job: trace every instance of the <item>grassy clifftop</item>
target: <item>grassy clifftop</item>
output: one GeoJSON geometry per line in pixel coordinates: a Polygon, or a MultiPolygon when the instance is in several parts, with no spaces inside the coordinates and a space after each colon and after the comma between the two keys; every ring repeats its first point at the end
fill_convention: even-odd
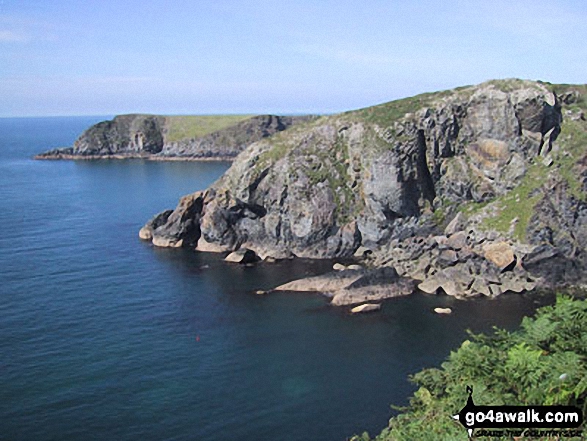
{"type": "Polygon", "coordinates": [[[174,142],[186,139],[198,138],[234,125],[242,121],[252,118],[254,115],[174,115],[165,117],[166,139],[169,142],[174,142]]]}

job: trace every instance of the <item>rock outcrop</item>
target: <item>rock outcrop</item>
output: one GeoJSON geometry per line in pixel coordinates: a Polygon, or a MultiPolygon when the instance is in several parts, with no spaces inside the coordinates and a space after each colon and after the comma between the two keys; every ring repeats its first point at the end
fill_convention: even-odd
{"type": "Polygon", "coordinates": [[[72,147],[52,150],[37,156],[36,159],[106,159],[142,158],[156,160],[176,159],[191,160],[216,159],[231,160],[252,143],[271,136],[276,133],[287,129],[293,125],[311,120],[313,116],[286,116],[264,115],[246,117],[238,116],[171,116],[137,115],[117,115],[113,120],[100,122],[86,130],[74,143],[72,147]]]}
{"type": "MultiPolygon", "coordinates": [[[[441,292],[458,297],[519,292],[546,285],[577,284],[585,280],[587,233],[587,127],[582,116],[587,92],[584,86],[555,86],[545,83],[517,80],[505,80],[420,96],[342,114],[322,117],[255,143],[241,153],[222,178],[205,191],[191,197],[198,201],[192,210],[183,200],[163,225],[151,229],[153,243],[192,246],[202,250],[231,252],[246,247],[261,258],[349,258],[356,254],[362,256],[371,267],[393,267],[401,279],[388,278],[404,294],[403,279],[418,281],[421,290],[432,293],[441,292]]],[[[371,300],[371,294],[384,289],[382,287],[365,288],[360,302],[371,300]]]]}

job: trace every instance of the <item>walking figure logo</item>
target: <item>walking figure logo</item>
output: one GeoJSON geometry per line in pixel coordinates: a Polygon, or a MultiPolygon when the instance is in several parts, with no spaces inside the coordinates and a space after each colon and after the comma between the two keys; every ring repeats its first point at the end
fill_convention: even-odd
{"type": "Polygon", "coordinates": [[[582,410],[574,406],[553,405],[549,406],[509,406],[505,405],[499,406],[478,406],[474,404],[472,396],[474,389],[467,385],[466,390],[468,394],[467,402],[461,411],[451,417],[461,423],[467,431],[470,439],[476,428],[491,429],[516,429],[518,430],[494,431],[491,436],[522,436],[542,436],[546,437],[561,436],[566,437],[579,435],[582,430],[568,430],[579,428],[583,422],[582,410]],[[566,430],[536,430],[536,428],[561,429],[566,430]]]}

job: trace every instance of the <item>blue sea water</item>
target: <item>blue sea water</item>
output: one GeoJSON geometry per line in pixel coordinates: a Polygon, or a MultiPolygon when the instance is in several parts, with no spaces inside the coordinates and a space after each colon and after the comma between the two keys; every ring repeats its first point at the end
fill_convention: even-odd
{"type": "Polygon", "coordinates": [[[332,262],[291,261],[247,267],[225,263],[220,256],[183,250],[159,250],[138,239],[138,230],[153,214],[176,205],[179,196],[209,186],[229,165],[225,163],[118,161],[34,161],[31,156],[46,149],[70,145],[83,129],[104,118],[93,117],[0,119],[0,356],[0,440],[340,440],[365,430],[378,434],[391,415],[390,404],[404,405],[414,388],[407,380],[408,375],[441,362],[466,336],[465,330],[483,331],[495,325],[511,328],[534,310],[537,299],[525,296],[504,296],[498,299],[461,302],[445,297],[417,295],[388,301],[380,313],[353,317],[316,295],[285,293],[258,296],[253,293],[302,276],[326,271],[332,262]],[[435,306],[451,306],[455,312],[448,317],[432,313],[435,306]]]}

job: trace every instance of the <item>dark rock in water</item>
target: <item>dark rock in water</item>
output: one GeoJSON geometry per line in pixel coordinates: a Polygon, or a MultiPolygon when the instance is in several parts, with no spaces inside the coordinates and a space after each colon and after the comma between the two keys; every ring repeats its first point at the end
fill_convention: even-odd
{"type": "Polygon", "coordinates": [[[153,240],[153,232],[158,228],[167,223],[170,216],[173,212],[173,210],[167,210],[158,214],[149,221],[147,223],[139,232],[139,237],[144,240],[153,240]]]}
{"type": "Polygon", "coordinates": [[[225,261],[235,263],[245,264],[249,264],[254,263],[260,260],[258,256],[252,251],[248,249],[240,249],[229,254],[225,259],[225,261]]]}
{"type": "Polygon", "coordinates": [[[390,298],[412,294],[415,288],[415,281],[400,277],[395,268],[386,267],[367,271],[356,280],[349,284],[344,288],[328,292],[327,295],[332,296],[332,305],[347,305],[368,302],[378,301],[390,298]]]}
{"type": "Polygon", "coordinates": [[[165,212],[155,217],[152,221],[153,225],[158,217],[167,219],[165,223],[161,223],[155,228],[151,232],[153,244],[159,247],[194,247],[200,237],[199,217],[202,210],[202,196],[200,192],[182,197],[178,206],[171,213],[165,212]]]}

